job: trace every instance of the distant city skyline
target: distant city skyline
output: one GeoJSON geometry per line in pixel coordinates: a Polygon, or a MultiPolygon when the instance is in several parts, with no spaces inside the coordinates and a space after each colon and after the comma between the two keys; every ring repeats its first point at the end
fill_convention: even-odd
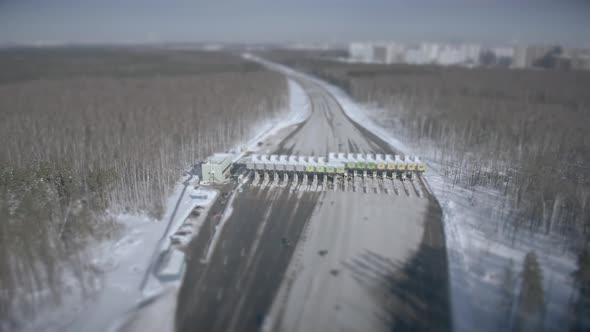
{"type": "Polygon", "coordinates": [[[427,41],[474,43],[489,45],[559,44],[569,46],[590,47],[590,0],[497,0],[493,1],[475,0],[367,0],[363,1],[343,0],[300,0],[296,1],[272,0],[231,1],[227,0],[170,0],[166,1],[150,0],[61,0],[45,1],[23,0],[0,0],[0,43],[134,43],[179,42],[265,43],[271,42],[320,43],[343,43],[368,40],[392,40],[409,43],[427,41]]]}

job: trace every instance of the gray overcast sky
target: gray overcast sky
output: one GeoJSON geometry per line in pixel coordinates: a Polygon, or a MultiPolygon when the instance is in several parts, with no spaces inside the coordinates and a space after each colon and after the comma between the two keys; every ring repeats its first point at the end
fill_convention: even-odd
{"type": "Polygon", "coordinates": [[[219,0],[50,0],[0,0],[0,42],[144,42],[177,41],[266,42],[294,41],[299,42],[343,42],[357,40],[382,40],[476,42],[496,44],[517,43],[554,43],[590,46],[590,0],[342,0],[245,0],[241,1],[219,0]]]}

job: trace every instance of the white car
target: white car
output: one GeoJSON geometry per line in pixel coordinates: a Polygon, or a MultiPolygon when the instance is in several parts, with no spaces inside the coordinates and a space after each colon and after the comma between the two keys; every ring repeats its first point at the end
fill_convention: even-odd
{"type": "Polygon", "coordinates": [[[170,235],[170,240],[171,244],[176,245],[185,245],[189,243],[190,241],[190,237],[185,236],[173,235],[171,237],[170,235]]]}
{"type": "Polygon", "coordinates": [[[192,229],[184,228],[182,228],[178,230],[174,235],[181,236],[190,236],[192,233],[192,229]]]}
{"type": "Polygon", "coordinates": [[[189,195],[191,198],[201,200],[206,200],[208,199],[208,195],[206,191],[203,191],[199,189],[194,189],[189,195]]]}

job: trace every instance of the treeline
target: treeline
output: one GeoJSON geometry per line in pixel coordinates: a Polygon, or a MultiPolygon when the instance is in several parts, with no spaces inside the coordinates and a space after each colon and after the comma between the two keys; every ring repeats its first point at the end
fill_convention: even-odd
{"type": "Polygon", "coordinates": [[[89,241],[109,236],[116,227],[104,212],[148,213],[156,218],[161,216],[165,199],[184,171],[197,161],[216,151],[224,151],[251,136],[260,122],[280,115],[286,106],[287,86],[285,78],[258,65],[224,53],[175,51],[97,50],[48,50],[47,66],[60,62],[61,69],[41,70],[43,50],[16,51],[0,53],[0,68],[9,68],[11,77],[0,79],[0,245],[0,282],[2,286],[0,320],[9,320],[18,312],[32,313],[45,296],[33,296],[53,290],[51,300],[59,299],[64,271],[73,272],[79,285],[92,287],[91,268],[80,256],[89,241]],[[11,70],[9,64],[25,61],[11,70]],[[37,71],[42,78],[31,79],[37,71]],[[169,69],[184,67],[182,72],[169,69]],[[26,54],[14,57],[19,51],[26,54]],[[102,60],[101,52],[108,52],[102,60]]]}
{"type": "Polygon", "coordinates": [[[8,84],[18,82],[42,79],[69,79],[77,77],[140,78],[147,78],[165,76],[192,76],[210,73],[216,73],[255,72],[261,69],[257,63],[243,61],[240,57],[232,56],[228,53],[187,50],[160,49],[151,47],[97,47],[88,46],[84,47],[28,48],[22,48],[0,49],[0,84],[8,84]]]}

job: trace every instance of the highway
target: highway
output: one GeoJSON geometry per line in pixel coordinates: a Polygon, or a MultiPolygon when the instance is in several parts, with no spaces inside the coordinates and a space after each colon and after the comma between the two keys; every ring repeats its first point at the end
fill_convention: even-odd
{"type": "Polygon", "coordinates": [[[302,86],[308,95],[312,106],[312,112],[310,118],[294,130],[285,131],[288,135],[281,138],[276,146],[273,142],[268,142],[270,151],[280,154],[326,155],[330,152],[347,152],[358,153],[363,152],[390,153],[394,152],[390,146],[350,120],[344,113],[335,99],[319,85],[310,81],[299,79],[298,83],[302,86]]]}
{"type": "MultiPolygon", "coordinates": [[[[218,207],[213,209],[200,233],[190,246],[187,272],[179,294],[176,324],[177,331],[252,331],[263,330],[308,331],[351,331],[428,330],[447,331],[451,329],[445,242],[441,222],[441,209],[420,178],[410,181],[356,178],[345,184],[341,182],[334,190],[298,183],[298,191],[293,191],[291,184],[246,184],[239,190],[230,191],[235,195],[229,216],[209,259],[203,260],[211,241],[214,226],[220,223],[218,207]]],[[[332,96],[317,83],[299,77],[295,78],[309,95],[312,108],[311,116],[302,124],[282,131],[264,142],[265,152],[280,154],[325,155],[329,152],[396,153],[391,147],[349,119],[332,96]]]]}

